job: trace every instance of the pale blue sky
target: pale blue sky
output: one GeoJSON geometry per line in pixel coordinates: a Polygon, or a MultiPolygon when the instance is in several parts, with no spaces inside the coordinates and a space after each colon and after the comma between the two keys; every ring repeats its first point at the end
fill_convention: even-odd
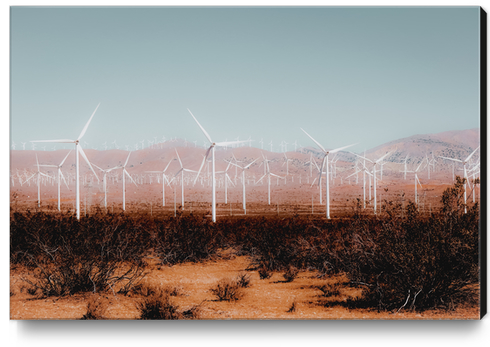
{"type": "Polygon", "coordinates": [[[479,7],[360,8],[168,8],[101,8],[11,7],[11,138],[19,150],[22,142],[40,139],[76,138],[99,102],[100,106],[83,140],[90,144],[85,147],[102,149],[102,143],[116,141],[121,147],[144,140],[178,137],[203,144],[204,136],[187,111],[188,107],[215,141],[252,137],[254,146],[260,147],[259,140],[264,138],[264,149],[271,139],[277,152],[281,140],[309,146],[315,145],[299,128],[303,128],[329,149],[357,142],[361,143],[353,150],[362,151],[395,139],[413,135],[479,127],[479,7]]]}

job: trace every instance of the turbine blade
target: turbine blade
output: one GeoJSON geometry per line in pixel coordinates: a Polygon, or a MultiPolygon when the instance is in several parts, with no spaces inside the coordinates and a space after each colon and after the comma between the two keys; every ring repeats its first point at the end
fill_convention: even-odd
{"type": "Polygon", "coordinates": [[[194,185],[196,183],[200,173],[205,163],[212,148],[212,146],[207,149],[209,150],[207,150],[200,167],[197,173],[196,177],[194,181],[194,185]]]}
{"type": "Polygon", "coordinates": [[[125,173],[135,185],[136,187],[137,185],[136,183],[131,176],[124,167],[123,172],[124,173],[125,173]]]}
{"type": "Polygon", "coordinates": [[[212,141],[210,136],[209,135],[205,130],[200,124],[189,109],[188,110],[189,112],[198,125],[201,129],[208,140],[211,144],[214,142],[212,141]]]}
{"type": "Polygon", "coordinates": [[[374,162],[377,163],[381,161],[390,154],[391,154],[391,151],[387,153],[381,157],[377,160],[374,162]]]}
{"type": "Polygon", "coordinates": [[[180,163],[181,169],[183,166],[183,165],[179,155],[177,149],[175,149],[179,163],[180,163]]]}
{"type": "Polygon", "coordinates": [[[455,161],[458,162],[462,162],[462,161],[458,159],[450,158],[441,156],[437,156],[444,159],[455,161]]]}
{"type": "Polygon", "coordinates": [[[177,171],[177,172],[174,176],[174,178],[180,174],[184,169],[182,167],[181,169],[177,171]]]}
{"type": "Polygon", "coordinates": [[[24,185],[26,183],[37,174],[35,173],[29,177],[24,183],[23,181],[24,185]]]}
{"type": "Polygon", "coordinates": [[[270,175],[278,178],[284,179],[286,177],[282,177],[277,175],[273,173],[270,173],[270,175]]]}
{"type": "Polygon", "coordinates": [[[218,142],[214,144],[217,146],[229,146],[235,144],[243,143],[245,142],[249,142],[249,140],[242,140],[240,141],[232,141],[218,142]]]}
{"type": "Polygon", "coordinates": [[[481,146],[478,146],[465,160],[465,162],[469,161],[469,160],[473,155],[479,148],[481,146]]]}
{"type": "Polygon", "coordinates": [[[231,179],[227,173],[225,173],[226,177],[232,185],[234,188],[235,186],[235,185],[233,181],[231,179]]]}
{"type": "Polygon", "coordinates": [[[86,124],[82,131],[77,139],[78,140],[80,140],[84,135],[89,125],[97,110],[100,105],[100,103],[99,103],[96,108],[92,115],[86,124]]]}
{"type": "Polygon", "coordinates": [[[61,167],[64,163],[71,152],[71,150],[70,150],[65,157],[59,166],[61,167]]]}
{"type": "Polygon", "coordinates": [[[303,132],[315,142],[320,148],[321,149],[326,153],[327,152],[321,144],[317,141],[303,129],[301,128],[300,128],[303,132]]]}
{"type": "Polygon", "coordinates": [[[38,142],[55,143],[74,143],[77,141],[73,140],[65,139],[62,139],[58,140],[39,140],[29,141],[32,142],[38,142]]]}
{"type": "Polygon", "coordinates": [[[334,149],[328,152],[331,153],[335,153],[347,148],[358,144],[359,143],[356,143],[342,147],[334,149]]]}
{"type": "Polygon", "coordinates": [[[245,169],[248,169],[254,162],[258,160],[258,158],[256,158],[256,159],[246,166],[245,165],[245,169]]]}
{"type": "Polygon", "coordinates": [[[260,182],[267,174],[264,174],[259,180],[255,182],[256,184],[260,182]]]}
{"type": "Polygon", "coordinates": [[[167,165],[163,171],[163,173],[166,172],[166,171],[173,160],[173,158],[172,158],[167,165]]]}
{"type": "Polygon", "coordinates": [[[131,152],[129,152],[128,156],[124,165],[124,169],[125,168],[129,160],[129,159],[131,152]]]}
{"type": "Polygon", "coordinates": [[[83,150],[80,144],[78,144],[80,153],[85,160],[88,165],[94,174],[98,181],[99,183],[100,181],[92,166],[83,150]]]}
{"type": "Polygon", "coordinates": [[[63,174],[61,170],[59,171],[60,173],[60,175],[64,182],[67,188],[69,189],[69,187],[63,174]]]}
{"type": "Polygon", "coordinates": [[[372,163],[374,163],[373,161],[365,157],[360,155],[353,152],[349,152],[351,151],[348,152],[359,157],[368,161],[372,163]]]}

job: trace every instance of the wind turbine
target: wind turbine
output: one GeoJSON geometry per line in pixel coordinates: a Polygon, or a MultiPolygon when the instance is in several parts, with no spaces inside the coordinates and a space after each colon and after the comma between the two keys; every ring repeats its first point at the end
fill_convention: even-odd
{"type": "Polygon", "coordinates": [[[216,171],[216,174],[224,174],[225,193],[225,204],[227,204],[227,190],[228,185],[227,182],[229,181],[231,182],[233,186],[235,186],[228,174],[229,173],[227,173],[230,167],[231,163],[229,161],[228,164],[227,168],[223,171],[216,171]]]}
{"type": "MultiPolygon", "coordinates": [[[[184,168],[182,162],[178,153],[177,149],[175,149],[177,156],[181,169],[175,174],[174,178],[181,174],[181,188],[182,194],[181,192],[182,200],[182,207],[184,210],[184,172],[192,172],[197,173],[195,172],[197,171],[184,168]]],[[[197,181],[197,176],[196,179],[197,181]]]]}
{"type": "Polygon", "coordinates": [[[262,180],[266,175],[268,179],[268,203],[270,206],[271,187],[271,178],[269,177],[273,176],[282,179],[284,179],[284,177],[279,176],[270,172],[269,160],[263,155],[265,168],[266,168],[266,172],[256,183],[256,184],[262,180]]]}
{"type": "Polygon", "coordinates": [[[374,195],[374,214],[376,214],[377,206],[377,192],[376,194],[377,184],[376,165],[378,164],[386,157],[393,152],[390,152],[392,151],[388,152],[378,159],[374,161],[359,155],[355,154],[356,155],[372,163],[373,165],[373,174],[372,172],[373,177],[374,195]]]}
{"type": "Polygon", "coordinates": [[[467,181],[467,170],[466,165],[475,152],[479,149],[480,146],[478,146],[466,159],[462,161],[462,160],[440,156],[439,157],[444,159],[451,160],[457,162],[459,162],[463,164],[464,178],[465,179],[464,186],[464,199],[465,209],[465,213],[467,213],[466,203],[467,199],[466,185],[467,181]]]}
{"type": "Polygon", "coordinates": [[[324,158],[322,164],[320,168],[320,177],[321,177],[323,169],[325,162],[326,162],[326,214],[326,218],[330,220],[330,213],[329,180],[329,172],[328,157],[330,153],[335,153],[347,148],[353,146],[357,143],[342,147],[338,148],[328,151],[317,141],[304,130],[300,128],[307,136],[315,142],[324,153],[324,158]]]}
{"type": "Polygon", "coordinates": [[[200,124],[188,108],[189,112],[202,131],[209,142],[211,146],[207,150],[205,156],[204,161],[203,161],[196,177],[196,181],[203,166],[211,151],[212,155],[212,221],[216,223],[216,193],[215,170],[215,147],[220,146],[224,147],[241,143],[248,141],[235,141],[217,142],[213,142],[210,136],[200,124]]]}
{"type": "Polygon", "coordinates": [[[40,171],[40,166],[38,160],[37,153],[36,155],[36,160],[37,172],[35,173],[30,177],[23,183],[26,183],[33,177],[37,175],[38,196],[38,207],[40,207],[40,189],[41,181],[40,183],[41,177],[42,176],[46,176],[44,177],[53,178],[50,176],[45,174],[40,171]]]}
{"type": "Polygon", "coordinates": [[[122,166],[115,167],[118,168],[122,168],[123,170],[122,176],[123,190],[123,211],[125,211],[125,175],[127,175],[134,184],[136,187],[137,185],[136,183],[127,171],[126,168],[131,152],[130,152],[124,165],[124,166],[120,167],[122,166]]]}
{"type": "Polygon", "coordinates": [[[172,162],[174,159],[172,158],[167,165],[163,171],[147,171],[147,173],[161,173],[162,175],[162,206],[165,206],[165,181],[167,181],[167,184],[171,184],[170,183],[165,173],[169,166],[172,162]]]}
{"type": "Polygon", "coordinates": [[[80,134],[76,140],[63,139],[59,140],[45,140],[29,141],[33,143],[38,142],[63,143],[71,143],[75,144],[76,154],[76,211],[77,219],[80,220],[80,185],[79,162],[79,153],[80,153],[94,174],[99,182],[99,179],[90,163],[83,150],[80,144],[81,139],[84,135],[89,125],[97,110],[100,105],[100,102],[96,108],[92,115],[88,121],[80,134]]]}
{"type": "MultiPolygon", "coordinates": [[[[61,177],[68,189],[69,188],[65,178],[61,170],[62,167],[69,154],[71,153],[71,149],[59,165],[41,165],[37,164],[40,166],[47,167],[56,167],[58,170],[58,209],[60,212],[60,195],[61,177]]],[[[37,155],[36,158],[37,160],[37,155]]]]}
{"type": "Polygon", "coordinates": [[[245,183],[245,170],[249,169],[252,164],[259,159],[255,159],[255,160],[243,167],[231,162],[228,162],[242,170],[242,179],[243,201],[242,201],[244,213],[246,214],[246,202],[245,183]]]}
{"type": "Polygon", "coordinates": [[[414,183],[415,191],[414,200],[416,205],[418,205],[418,200],[417,183],[422,189],[422,186],[418,177],[417,173],[421,167],[424,162],[424,160],[423,159],[414,171],[406,171],[412,173],[414,173],[414,183]]]}
{"type": "Polygon", "coordinates": [[[107,183],[106,185],[107,177],[107,173],[115,169],[118,169],[122,167],[118,166],[108,169],[103,169],[94,164],[95,167],[102,171],[103,171],[104,175],[103,180],[104,198],[104,207],[107,208],[107,183]]]}

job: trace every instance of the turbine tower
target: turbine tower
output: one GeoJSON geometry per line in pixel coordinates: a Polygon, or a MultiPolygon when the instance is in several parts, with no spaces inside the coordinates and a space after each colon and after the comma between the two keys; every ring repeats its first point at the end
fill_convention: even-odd
{"type": "Polygon", "coordinates": [[[320,177],[321,177],[324,165],[326,168],[326,218],[330,220],[330,207],[329,184],[329,168],[328,157],[330,153],[335,153],[347,148],[353,146],[357,143],[338,148],[328,151],[317,141],[304,130],[300,128],[307,136],[315,142],[324,153],[324,158],[322,164],[320,168],[320,177]]]}
{"type": "Polygon", "coordinates": [[[80,144],[80,141],[84,135],[89,125],[97,110],[100,105],[100,102],[88,121],[80,134],[76,140],[63,139],[59,140],[43,140],[29,141],[33,143],[38,142],[61,143],[71,143],[75,144],[76,154],[76,212],[77,220],[81,219],[80,218],[80,189],[79,158],[80,153],[94,174],[99,182],[99,179],[90,163],[83,150],[80,144]]]}
{"type": "Polygon", "coordinates": [[[463,164],[464,178],[465,179],[464,186],[464,199],[465,209],[465,213],[467,213],[466,203],[467,199],[467,193],[466,189],[467,179],[467,169],[466,165],[470,159],[474,154],[480,147],[479,145],[465,160],[461,160],[453,158],[451,158],[440,156],[439,157],[444,159],[451,160],[455,162],[459,162],[463,164]]]}
{"type": "Polygon", "coordinates": [[[71,153],[71,149],[59,165],[40,165],[38,166],[49,167],[56,167],[58,170],[58,210],[60,211],[60,195],[61,177],[68,189],[69,188],[65,178],[61,170],[62,167],[69,154],[71,153]]]}
{"type": "Polygon", "coordinates": [[[204,159],[196,177],[196,182],[202,168],[211,151],[212,157],[212,221],[216,223],[216,196],[215,167],[215,147],[220,146],[224,147],[226,146],[233,145],[241,143],[248,142],[248,140],[244,141],[235,141],[217,142],[213,142],[210,136],[200,124],[194,116],[188,108],[189,112],[202,131],[209,142],[211,146],[207,150],[204,159]]]}

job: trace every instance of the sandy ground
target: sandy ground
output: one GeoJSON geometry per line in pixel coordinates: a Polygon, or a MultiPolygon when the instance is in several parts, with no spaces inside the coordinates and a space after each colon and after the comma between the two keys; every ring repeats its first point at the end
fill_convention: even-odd
{"type": "MultiPolygon", "coordinates": [[[[387,320],[462,319],[479,319],[479,307],[458,308],[454,311],[431,310],[422,313],[402,311],[396,313],[380,312],[369,310],[350,310],[340,306],[325,307],[321,304],[325,299],[321,297],[322,292],[316,287],[323,284],[344,280],[342,276],[319,278],[317,273],[308,271],[300,272],[292,282],[285,283],[283,273],[274,273],[270,279],[261,280],[257,271],[248,270],[251,260],[244,256],[236,256],[228,250],[217,259],[195,264],[186,264],[171,266],[161,266],[155,262],[147,267],[148,274],[144,281],[149,284],[159,287],[177,287],[180,294],[172,298],[173,302],[178,305],[180,310],[186,310],[200,304],[200,319],[212,320],[247,319],[379,319],[387,320]],[[247,273],[251,279],[250,287],[243,289],[245,295],[237,301],[218,301],[216,296],[210,291],[221,278],[235,278],[241,273],[247,273]],[[288,312],[294,301],[296,308],[294,312],[288,312]]],[[[106,319],[121,320],[132,320],[140,318],[135,304],[142,299],[141,295],[126,295],[109,293],[99,294],[78,294],[74,296],[42,298],[27,292],[29,285],[21,279],[30,275],[25,269],[18,267],[11,270],[10,283],[10,318],[15,320],[66,319],[72,320],[81,318],[87,312],[87,300],[94,295],[100,297],[107,302],[108,308],[105,314],[106,319]]],[[[343,286],[336,300],[343,300],[349,297],[355,297],[360,294],[359,289],[343,286]]]]}

